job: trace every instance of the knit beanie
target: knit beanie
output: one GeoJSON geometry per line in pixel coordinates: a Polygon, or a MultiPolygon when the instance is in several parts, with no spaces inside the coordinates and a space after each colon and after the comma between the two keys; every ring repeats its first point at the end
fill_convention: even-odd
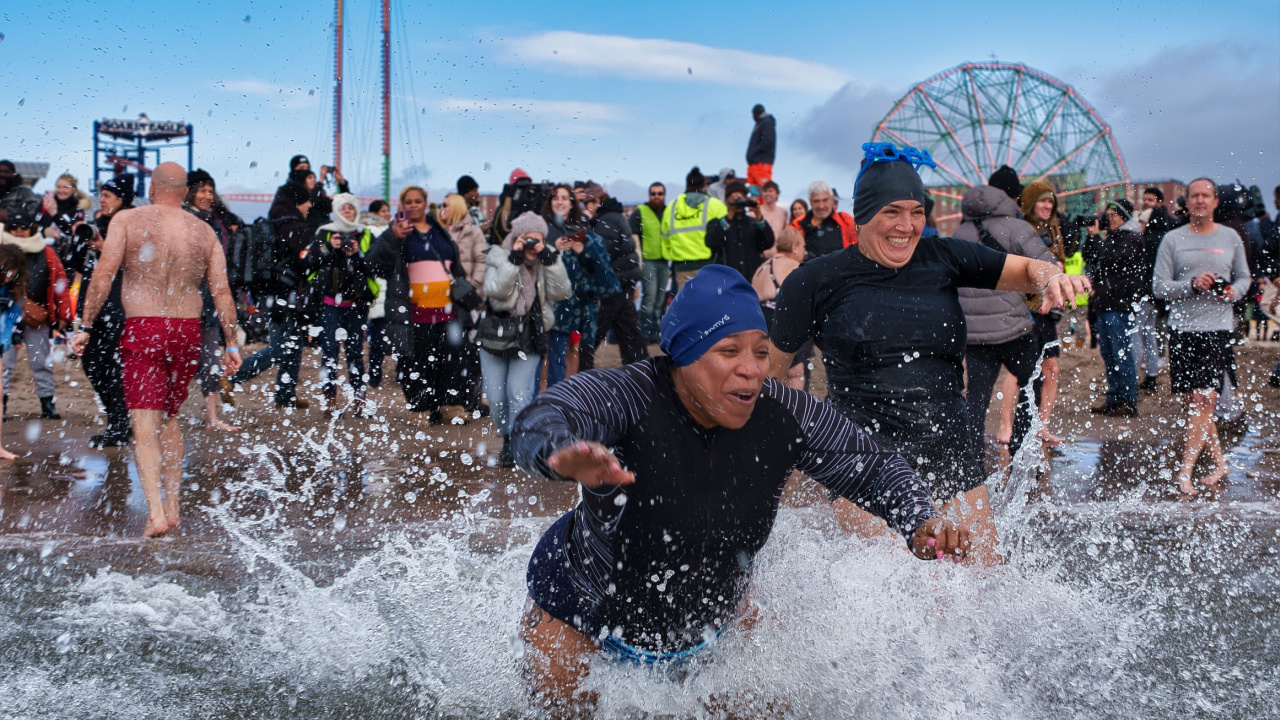
{"type": "Polygon", "coordinates": [[[457,193],[464,196],[473,190],[475,190],[479,188],[477,181],[472,177],[468,175],[462,175],[457,181],[456,185],[457,193]]]}
{"type": "Polygon", "coordinates": [[[711,264],[703,267],[694,278],[687,281],[674,298],[662,319],[660,347],[671,359],[675,367],[684,367],[696,362],[720,339],[736,333],[751,330],[768,331],[756,292],[739,271],[726,266],[711,264]]]}
{"type": "Polygon", "coordinates": [[[873,162],[862,171],[854,190],[853,212],[856,225],[866,225],[885,205],[902,200],[914,200],[924,205],[928,198],[919,174],[911,164],[905,161],[893,161],[889,162],[873,162]]]}
{"type": "Polygon", "coordinates": [[[305,162],[310,165],[309,159],[304,155],[299,154],[292,157],[289,162],[289,168],[290,172],[294,171],[298,165],[305,162]]]}
{"type": "Polygon", "coordinates": [[[531,211],[526,211],[511,222],[510,230],[508,234],[513,238],[517,238],[526,233],[532,232],[541,233],[545,239],[548,232],[548,227],[546,222],[542,217],[531,211]]]}
{"type": "Polygon", "coordinates": [[[1023,188],[1016,171],[1011,167],[1007,165],[1003,165],[990,176],[988,180],[989,185],[1001,190],[1012,199],[1016,201],[1020,200],[1023,188]]]}
{"type": "Polygon", "coordinates": [[[114,177],[100,186],[100,190],[107,190],[121,199],[124,207],[127,208],[131,207],[135,197],[135,191],[134,176],[128,172],[114,177]]]}
{"type": "Polygon", "coordinates": [[[199,168],[187,174],[187,179],[186,184],[188,188],[199,186],[206,183],[216,188],[216,184],[212,176],[205,170],[199,168]]]}
{"type": "Polygon", "coordinates": [[[1126,223],[1132,219],[1134,207],[1132,203],[1126,199],[1122,199],[1113,200],[1108,203],[1107,207],[1116,211],[1126,223]]]}

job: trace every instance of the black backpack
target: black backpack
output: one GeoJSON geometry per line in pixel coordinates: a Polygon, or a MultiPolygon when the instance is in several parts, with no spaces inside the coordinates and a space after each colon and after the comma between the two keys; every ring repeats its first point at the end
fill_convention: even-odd
{"type": "Polygon", "coordinates": [[[252,224],[241,227],[231,239],[227,260],[228,281],[233,290],[248,290],[252,292],[269,291],[276,276],[276,222],[259,216],[252,224]]]}

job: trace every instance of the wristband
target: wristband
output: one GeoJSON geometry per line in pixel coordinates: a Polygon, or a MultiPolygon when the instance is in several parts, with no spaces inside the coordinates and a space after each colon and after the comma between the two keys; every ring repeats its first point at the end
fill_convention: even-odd
{"type": "Polygon", "coordinates": [[[230,346],[232,347],[227,347],[225,350],[226,353],[234,353],[238,354],[239,353],[239,349],[238,347],[230,346]]]}

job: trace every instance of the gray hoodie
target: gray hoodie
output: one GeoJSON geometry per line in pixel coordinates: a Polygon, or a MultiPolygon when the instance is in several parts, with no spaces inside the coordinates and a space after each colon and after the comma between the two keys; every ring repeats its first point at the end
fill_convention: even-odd
{"type": "MultiPolygon", "coordinates": [[[[1020,218],[1018,204],[1002,191],[989,185],[971,187],[962,200],[963,223],[954,234],[954,238],[981,243],[974,220],[981,220],[984,227],[1004,250],[1010,254],[1051,262],[1056,261],[1032,226],[1020,218]]],[[[958,292],[965,315],[968,333],[967,344],[1001,344],[1023,336],[1032,329],[1031,316],[1023,293],[962,288],[958,292]]]]}

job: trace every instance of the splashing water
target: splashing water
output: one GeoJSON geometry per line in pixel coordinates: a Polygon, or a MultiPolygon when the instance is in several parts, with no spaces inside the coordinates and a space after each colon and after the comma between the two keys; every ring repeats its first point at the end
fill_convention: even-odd
{"type": "MultiPolygon", "coordinates": [[[[1233,514],[1141,502],[1142,486],[1108,503],[1035,496],[1037,462],[1023,450],[1007,483],[991,484],[1008,565],[992,573],[912,559],[898,542],[863,546],[838,531],[825,505],[783,509],[770,542],[757,560],[750,597],[759,619],[752,631],[728,631],[708,655],[677,676],[596,660],[586,687],[599,692],[598,718],[687,717],[1063,718],[1274,717],[1280,713],[1280,638],[1275,548],[1280,526],[1274,507],[1233,514]]],[[[325,502],[334,471],[349,462],[349,442],[391,443],[391,432],[375,419],[357,441],[333,419],[321,430],[283,430],[312,470],[300,474],[296,459],[266,445],[241,447],[242,476],[224,485],[208,512],[225,537],[207,552],[236,558],[211,572],[192,572],[174,551],[171,570],[136,574],[76,561],[76,552],[55,541],[4,550],[0,605],[0,714],[6,717],[537,717],[523,689],[518,621],[525,599],[524,567],[540,533],[554,518],[539,480],[517,479],[505,491],[525,516],[500,517],[487,490],[459,484],[457,506],[431,522],[383,527],[360,526],[325,502]],[[305,507],[315,522],[299,528],[297,509],[305,507]]],[[[441,467],[419,457],[402,474],[429,476],[434,488],[456,488],[441,467]]]]}

